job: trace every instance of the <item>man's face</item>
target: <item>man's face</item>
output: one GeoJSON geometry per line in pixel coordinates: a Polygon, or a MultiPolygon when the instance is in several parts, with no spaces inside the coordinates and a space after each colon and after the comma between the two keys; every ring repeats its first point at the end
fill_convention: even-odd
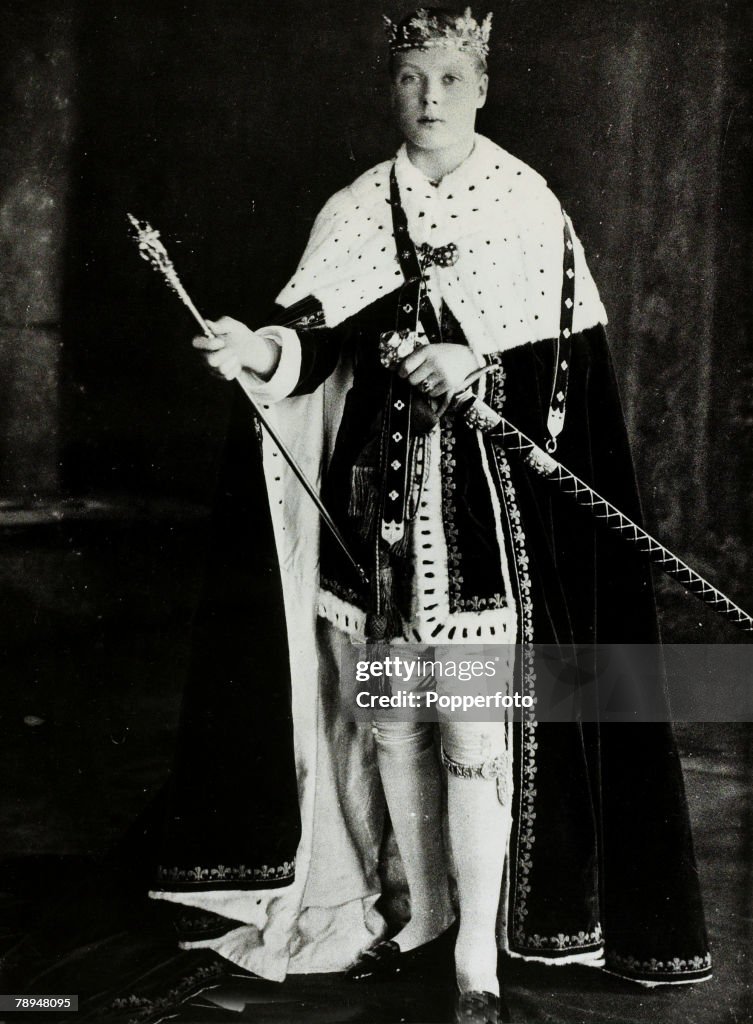
{"type": "Polygon", "coordinates": [[[392,100],[398,127],[406,141],[419,149],[430,151],[447,148],[471,138],[474,132],[476,112],[484,105],[487,93],[488,76],[480,72],[474,58],[453,48],[440,46],[424,50],[409,50],[395,56],[392,84],[392,100]]]}

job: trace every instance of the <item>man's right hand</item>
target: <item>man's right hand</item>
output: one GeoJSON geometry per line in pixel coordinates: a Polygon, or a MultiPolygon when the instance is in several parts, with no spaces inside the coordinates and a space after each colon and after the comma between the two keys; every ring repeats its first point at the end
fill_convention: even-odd
{"type": "Polygon", "coordinates": [[[216,374],[229,381],[237,378],[243,370],[249,370],[263,380],[268,380],[276,369],[280,356],[280,346],[273,340],[250,330],[246,325],[229,317],[223,317],[216,321],[206,321],[214,336],[209,338],[204,335],[193,337],[192,346],[201,351],[206,364],[216,374]]]}

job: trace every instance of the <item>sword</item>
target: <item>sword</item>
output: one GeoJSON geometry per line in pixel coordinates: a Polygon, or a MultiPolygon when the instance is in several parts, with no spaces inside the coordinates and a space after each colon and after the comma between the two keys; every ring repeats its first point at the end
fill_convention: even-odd
{"type": "MultiPolygon", "coordinates": [[[[594,516],[635,546],[666,573],[675,578],[691,593],[698,597],[745,632],[753,632],[753,617],[660,542],[504,418],[475,396],[470,386],[491,368],[483,367],[464,380],[461,390],[442,406],[464,415],[468,424],[500,438],[506,447],[520,456],[528,467],[555,484],[578,504],[589,508],[594,516]]],[[[188,309],[207,338],[215,336],[184,288],[157,231],[146,222],[140,222],[129,213],[128,218],[135,230],[140,254],[162,276],[188,309]]],[[[367,575],[351,553],[343,536],[301,467],[252,397],[247,394],[256,415],[315,505],[322,520],[364,584],[370,584],[367,575]]]]}
{"type": "Polygon", "coordinates": [[[753,632],[753,617],[590,486],[559,462],[506,419],[477,397],[467,387],[455,396],[451,408],[465,417],[468,424],[501,439],[506,448],[520,456],[528,467],[544,478],[555,484],[578,504],[590,509],[595,517],[635,546],[666,573],[675,578],[691,593],[698,597],[745,632],[753,632]]]}
{"type": "MultiPolygon", "coordinates": [[[[140,254],[163,278],[188,309],[206,337],[211,338],[216,336],[186,291],[177,273],[158,232],[146,221],[141,222],[128,212],[128,219],[133,227],[140,254]]],[[[277,431],[265,416],[256,401],[246,393],[256,415],[296,477],[316,507],[322,520],[356,572],[364,585],[368,586],[370,581],[364,570],[353,556],[341,532],[323,503],[317,491],[277,431]]]]}

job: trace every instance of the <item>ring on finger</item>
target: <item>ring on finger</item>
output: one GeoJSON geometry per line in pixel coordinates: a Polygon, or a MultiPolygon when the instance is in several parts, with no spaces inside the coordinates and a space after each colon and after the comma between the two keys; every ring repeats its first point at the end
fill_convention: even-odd
{"type": "Polygon", "coordinates": [[[420,389],[422,393],[427,393],[431,390],[433,386],[429,379],[427,377],[420,385],[420,389]]]}

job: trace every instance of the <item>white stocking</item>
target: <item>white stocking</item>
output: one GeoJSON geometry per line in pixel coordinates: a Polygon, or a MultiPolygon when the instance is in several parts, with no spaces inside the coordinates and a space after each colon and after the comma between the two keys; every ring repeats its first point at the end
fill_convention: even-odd
{"type": "Polygon", "coordinates": [[[455,952],[456,974],[460,991],[483,990],[498,994],[496,926],[510,823],[510,801],[504,797],[507,787],[505,776],[509,769],[509,750],[506,743],[504,722],[486,723],[448,723],[443,729],[444,753],[448,756],[448,811],[450,840],[457,879],[460,923],[455,952]],[[499,771],[501,779],[480,777],[481,766],[499,771]]]}
{"type": "Polygon", "coordinates": [[[447,865],[442,833],[442,794],[441,771],[432,741],[431,725],[427,723],[390,722],[374,724],[380,774],[390,816],[409,888],[411,911],[410,921],[394,938],[404,953],[436,937],[448,927],[453,918],[448,884],[447,865]]]}

